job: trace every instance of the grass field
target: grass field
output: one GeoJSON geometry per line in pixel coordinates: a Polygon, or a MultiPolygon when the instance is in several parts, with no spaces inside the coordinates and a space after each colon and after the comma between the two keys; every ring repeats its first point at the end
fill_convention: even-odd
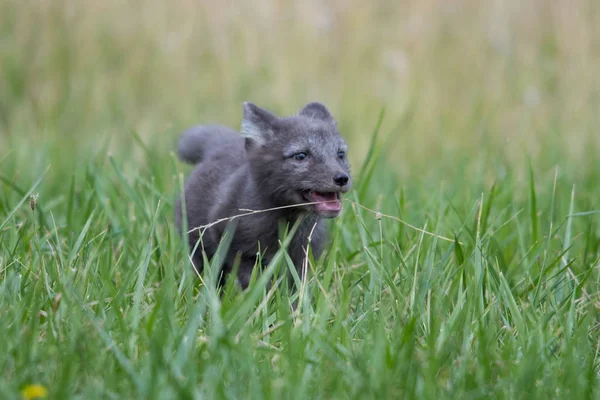
{"type": "Polygon", "coordinates": [[[232,2],[143,2],[74,0],[30,1],[7,0],[0,3],[0,399],[31,398],[32,385],[41,385],[51,399],[356,398],[528,398],[600,398],[600,167],[600,4],[596,1],[428,1],[232,2]],[[309,261],[310,274],[298,292],[282,286],[267,292],[265,278],[289,268],[283,252],[246,294],[227,286],[221,298],[210,283],[203,285],[190,267],[185,246],[173,227],[173,200],[190,168],[176,161],[174,151],[180,130],[201,122],[218,122],[238,128],[246,99],[281,114],[291,114],[311,100],[327,103],[349,143],[355,186],[344,202],[344,214],[330,225],[331,244],[323,258],[309,261]],[[289,310],[291,299],[299,301],[296,315],[289,310]]]}

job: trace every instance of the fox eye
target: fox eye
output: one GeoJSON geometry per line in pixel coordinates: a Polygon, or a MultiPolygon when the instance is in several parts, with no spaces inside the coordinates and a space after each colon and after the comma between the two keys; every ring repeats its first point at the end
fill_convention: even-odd
{"type": "Polygon", "coordinates": [[[337,153],[337,157],[341,160],[344,160],[346,156],[346,152],[344,151],[340,151],[337,153]]]}
{"type": "Polygon", "coordinates": [[[299,152],[293,155],[292,154],[292,158],[297,161],[302,161],[307,158],[307,153],[305,152],[299,152]]]}

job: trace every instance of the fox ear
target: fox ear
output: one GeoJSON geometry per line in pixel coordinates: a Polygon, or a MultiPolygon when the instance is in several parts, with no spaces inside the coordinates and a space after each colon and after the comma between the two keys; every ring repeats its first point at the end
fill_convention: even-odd
{"type": "Polygon", "coordinates": [[[273,129],[272,124],[277,118],[274,114],[249,102],[244,102],[244,108],[241,129],[241,133],[245,136],[247,149],[251,145],[255,145],[262,146],[273,136],[273,129]]]}
{"type": "Polygon", "coordinates": [[[335,126],[335,121],[333,117],[327,108],[322,104],[318,102],[312,102],[301,108],[300,115],[310,118],[317,119],[327,122],[333,123],[335,126]]]}

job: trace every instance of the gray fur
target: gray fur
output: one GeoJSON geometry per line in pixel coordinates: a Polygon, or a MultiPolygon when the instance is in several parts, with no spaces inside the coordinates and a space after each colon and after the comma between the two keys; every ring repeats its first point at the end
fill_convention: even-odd
{"type": "MultiPolygon", "coordinates": [[[[348,149],[345,142],[337,130],[335,121],[327,109],[321,103],[310,103],[294,116],[280,118],[250,103],[245,103],[242,125],[243,136],[231,129],[220,126],[200,126],[192,128],[182,135],[179,150],[180,157],[187,162],[199,162],[185,184],[186,213],[188,220],[188,230],[242,213],[241,209],[260,210],[308,202],[303,194],[307,191],[345,193],[351,186],[349,168],[346,158],[339,155],[348,149]],[[340,174],[348,177],[348,183],[342,186],[333,182],[333,177],[340,174]],[[293,156],[299,152],[306,152],[309,156],[301,162],[293,156]]],[[[313,228],[311,247],[314,257],[320,257],[325,239],[324,218],[336,216],[319,213],[314,206],[306,205],[250,215],[237,219],[237,227],[223,269],[225,273],[230,272],[237,254],[241,261],[237,277],[243,288],[247,287],[260,248],[264,266],[278,249],[279,229],[280,223],[292,225],[299,217],[303,220],[288,249],[288,253],[301,275],[304,252],[309,234],[313,228]]],[[[203,245],[209,259],[213,256],[227,223],[223,222],[208,228],[203,237],[203,245]]],[[[194,265],[200,273],[203,268],[201,249],[193,255],[194,265]]],[[[192,250],[199,238],[198,229],[189,234],[189,243],[192,250]]],[[[176,225],[181,230],[181,203],[178,199],[176,210],[176,225]]]]}
{"type": "Polygon", "coordinates": [[[205,126],[195,126],[185,131],[182,135],[179,143],[178,154],[181,160],[191,164],[196,164],[202,161],[209,159],[221,150],[220,147],[231,145],[239,140],[239,133],[228,127],[217,125],[207,125],[205,126]]]}
{"type": "Polygon", "coordinates": [[[305,116],[309,118],[319,119],[335,125],[336,123],[333,117],[324,105],[320,103],[314,102],[308,104],[300,111],[300,115],[305,116]]]}

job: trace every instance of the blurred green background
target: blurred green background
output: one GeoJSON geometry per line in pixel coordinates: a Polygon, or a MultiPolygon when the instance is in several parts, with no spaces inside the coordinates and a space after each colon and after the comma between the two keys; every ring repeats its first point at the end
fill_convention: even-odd
{"type": "Polygon", "coordinates": [[[382,107],[386,109],[381,133],[390,167],[401,179],[444,178],[475,174],[490,183],[512,166],[522,175],[528,156],[543,175],[553,176],[556,165],[576,179],[591,179],[597,164],[594,159],[600,148],[600,2],[593,0],[565,1],[535,0],[380,1],[331,0],[238,2],[232,1],[149,1],[141,2],[70,0],[35,1],[3,0],[0,5],[0,156],[11,150],[20,173],[36,176],[50,163],[55,174],[63,168],[74,168],[108,143],[112,155],[135,160],[140,152],[133,135],[167,155],[173,150],[180,131],[195,123],[216,122],[239,128],[243,101],[249,100],[283,115],[294,113],[306,102],[320,100],[332,110],[351,146],[353,165],[360,166],[382,107]]]}

